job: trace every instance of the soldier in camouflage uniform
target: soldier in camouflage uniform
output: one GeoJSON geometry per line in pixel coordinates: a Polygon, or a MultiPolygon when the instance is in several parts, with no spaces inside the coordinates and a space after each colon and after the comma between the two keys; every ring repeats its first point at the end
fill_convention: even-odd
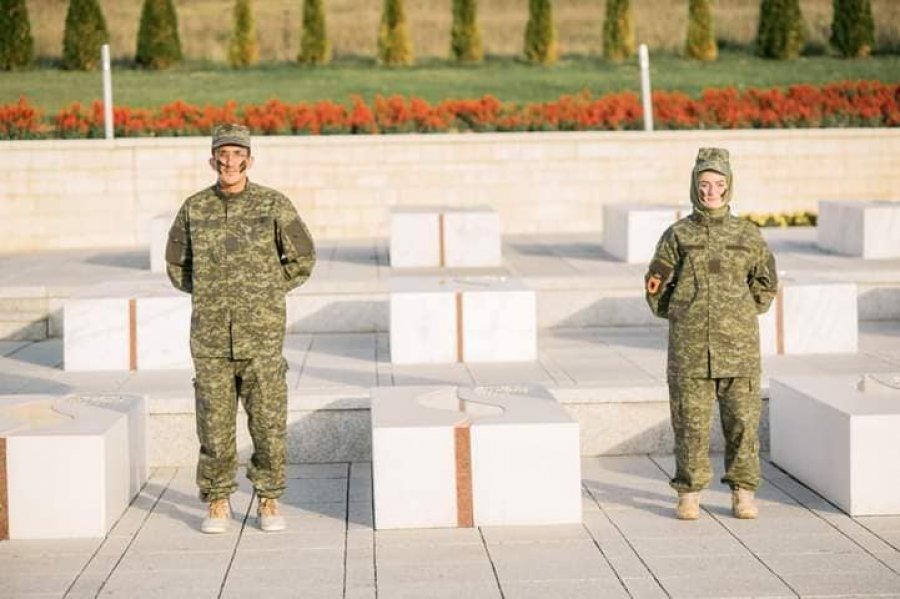
{"type": "Polygon", "coordinates": [[[281,530],[286,526],[278,511],[277,499],[285,489],[287,390],[285,377],[287,365],[282,355],[286,321],[285,293],[307,281],[316,260],[312,237],[289,199],[279,192],[248,181],[247,171],[252,165],[249,130],[241,125],[227,124],[214,129],[210,165],[217,173],[217,183],[185,199],[170,229],[166,251],[167,272],[173,286],[192,295],[190,346],[194,363],[197,429],[200,445],[197,475],[200,499],[209,503],[209,514],[200,527],[206,533],[226,532],[230,518],[229,497],[237,488],[236,413],[238,398],[243,400],[254,450],[246,470],[259,498],[258,516],[262,530],[281,530]]]}
{"type": "Polygon", "coordinates": [[[761,407],[759,384],[761,366],[757,315],[768,310],[778,287],[774,257],[755,225],[730,213],[729,204],[733,190],[733,178],[727,149],[701,148],[692,172],[690,194],[694,212],[670,226],[660,239],[645,278],[646,300],[655,315],[669,320],[668,366],[667,370],[672,424],[675,438],[676,473],[670,484],[679,494],[676,516],[685,520],[698,518],[700,491],[707,486],[712,476],[709,455],[709,433],[713,401],[718,400],[726,446],[724,482],[732,488],[732,511],[738,518],[755,518],[758,513],[753,496],[760,480],[758,430],[761,407]]]}

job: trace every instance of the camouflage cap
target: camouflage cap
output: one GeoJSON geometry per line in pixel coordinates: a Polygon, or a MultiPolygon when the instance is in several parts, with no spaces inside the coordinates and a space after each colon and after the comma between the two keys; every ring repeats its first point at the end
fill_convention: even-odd
{"type": "Polygon", "coordinates": [[[708,147],[699,149],[694,169],[695,173],[711,170],[726,176],[730,176],[731,172],[729,158],[729,154],[728,149],[708,147]]]}
{"type": "Polygon", "coordinates": [[[235,145],[250,149],[250,130],[245,126],[234,123],[227,123],[216,127],[213,131],[212,138],[212,151],[220,147],[227,145],[235,145]]]}

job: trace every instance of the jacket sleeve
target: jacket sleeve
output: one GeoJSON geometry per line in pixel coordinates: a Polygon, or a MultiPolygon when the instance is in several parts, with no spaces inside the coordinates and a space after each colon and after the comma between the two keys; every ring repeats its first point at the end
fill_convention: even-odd
{"type": "Polygon", "coordinates": [[[653,314],[658,317],[668,319],[669,304],[675,285],[675,275],[678,258],[677,243],[671,228],[663,234],[658,243],[647,273],[644,278],[645,288],[645,298],[653,314]]]}
{"type": "Polygon", "coordinates": [[[300,286],[310,277],[316,262],[316,252],[313,240],[306,226],[298,214],[292,203],[286,198],[282,198],[276,221],[276,240],[283,273],[289,290],[300,286]]]}
{"type": "Polygon", "coordinates": [[[755,225],[752,225],[755,234],[756,258],[748,274],[748,284],[759,315],[766,312],[769,308],[778,291],[778,280],[775,259],[773,254],[755,225]]]}
{"type": "Polygon", "coordinates": [[[188,205],[186,201],[182,206],[169,230],[165,254],[167,274],[173,286],[181,291],[188,293],[192,293],[192,249],[190,235],[190,225],[188,215],[188,205]]]}

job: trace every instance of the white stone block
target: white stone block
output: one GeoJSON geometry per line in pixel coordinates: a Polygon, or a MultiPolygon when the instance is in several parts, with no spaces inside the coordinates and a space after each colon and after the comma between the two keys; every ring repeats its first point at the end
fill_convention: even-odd
{"type": "Polygon", "coordinates": [[[456,293],[454,287],[440,279],[412,277],[393,279],[390,300],[390,335],[391,361],[396,364],[456,362],[458,358],[456,293]]]}
{"type": "Polygon", "coordinates": [[[841,254],[866,258],[893,258],[900,257],[900,202],[882,201],[820,201],[817,225],[817,241],[820,248],[841,254]]]}
{"type": "Polygon", "coordinates": [[[854,353],[858,351],[858,317],[856,284],[813,280],[782,280],[778,294],[769,311],[759,317],[761,351],[764,355],[785,354],[843,353],[854,353]]]}
{"type": "Polygon", "coordinates": [[[861,376],[855,375],[775,378],[771,380],[769,405],[771,458],[775,463],[853,516],[872,515],[900,515],[900,460],[896,459],[898,454],[897,434],[900,429],[900,373],[861,376]]]}
{"type": "Polygon", "coordinates": [[[658,240],[667,228],[681,217],[683,211],[675,206],[656,206],[625,204],[605,204],[603,216],[603,249],[616,258],[629,263],[647,263],[652,259],[658,240]]]}
{"type": "Polygon", "coordinates": [[[113,298],[69,298],[64,305],[64,330],[63,334],[64,356],[64,368],[68,371],[128,370],[130,365],[129,356],[130,331],[129,320],[129,299],[115,297],[113,298]]]}
{"type": "Polygon", "coordinates": [[[581,521],[579,427],[554,399],[482,389],[411,386],[373,390],[372,404],[373,458],[373,487],[376,529],[405,528],[576,523],[581,521]]]}
{"type": "Polygon", "coordinates": [[[44,396],[8,396],[0,399],[0,436],[5,438],[7,483],[9,539],[35,539],[104,537],[148,479],[147,445],[145,398],[138,396],[71,396],[64,398],[48,398],[44,396]]]}
{"type": "Polygon", "coordinates": [[[158,272],[162,273],[166,271],[165,253],[169,230],[173,222],[176,215],[175,213],[164,213],[152,218],[150,225],[150,264],[152,272],[158,272]]]}
{"type": "Polygon", "coordinates": [[[392,362],[399,364],[422,363],[528,361],[537,359],[536,307],[535,292],[525,287],[519,280],[502,277],[469,277],[447,278],[423,277],[395,277],[392,281],[390,305],[390,341],[392,362]]]}
{"type": "Polygon", "coordinates": [[[191,315],[191,298],[185,295],[161,297],[136,298],[136,365],[138,370],[181,369],[193,368],[189,342],[191,315]]]}
{"type": "Polygon", "coordinates": [[[458,208],[434,207],[398,207],[391,210],[390,262],[392,267],[498,267],[502,264],[501,249],[500,222],[498,214],[490,207],[458,208]]]}
{"type": "Polygon", "coordinates": [[[445,209],[443,216],[443,265],[449,267],[498,267],[502,265],[500,226],[499,216],[492,208],[484,208],[458,209],[445,209]]]}
{"type": "Polygon", "coordinates": [[[441,265],[441,208],[393,208],[391,214],[390,263],[392,267],[436,267],[441,265]]]}

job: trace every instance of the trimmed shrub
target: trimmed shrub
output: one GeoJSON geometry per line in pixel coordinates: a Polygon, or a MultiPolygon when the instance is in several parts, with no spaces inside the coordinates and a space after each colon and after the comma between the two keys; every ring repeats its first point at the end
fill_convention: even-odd
{"type": "Polygon", "coordinates": [[[798,0],[762,0],[756,43],[756,52],[760,57],[776,59],[789,59],[798,57],[803,48],[806,36],[802,13],[798,0]]]}
{"type": "Polygon", "coordinates": [[[481,32],[477,19],[477,0],[453,0],[453,22],[451,32],[451,54],[459,62],[475,63],[483,60],[483,49],[481,32]]]}
{"type": "Polygon", "coordinates": [[[413,64],[414,59],[411,39],[409,35],[404,5],[404,0],[384,0],[378,37],[378,56],[380,64],[390,66],[401,66],[413,64]]]}
{"type": "Polygon", "coordinates": [[[63,44],[62,66],[67,69],[82,70],[92,70],[97,68],[101,61],[101,45],[108,43],[109,35],[104,17],[97,0],[70,0],[66,17],[63,44]]]}
{"type": "Polygon", "coordinates": [[[524,53],[527,60],[531,62],[546,65],[555,63],[558,57],[558,35],[553,15],[552,0],[529,0],[529,18],[526,28],[525,36],[524,53]]]}
{"type": "Polygon", "coordinates": [[[228,57],[230,65],[235,68],[248,66],[257,63],[259,51],[254,18],[252,13],[251,0],[236,0],[234,11],[234,26],[230,43],[228,57]]]}
{"type": "Polygon", "coordinates": [[[685,48],[685,52],[688,57],[699,60],[710,61],[716,59],[718,50],[714,32],[713,21],[710,4],[710,0],[689,0],[689,14],[685,48]]]}
{"type": "Polygon", "coordinates": [[[831,44],[840,55],[848,58],[865,57],[869,55],[874,44],[874,23],[871,5],[871,0],[833,0],[833,12],[832,31],[830,40],[831,44]]]}
{"type": "Polygon", "coordinates": [[[331,47],[327,35],[325,16],[322,0],[304,0],[302,20],[302,35],[300,51],[298,57],[298,62],[306,64],[325,64],[331,61],[331,47]]]}
{"type": "Polygon", "coordinates": [[[144,0],[137,43],[136,62],[140,65],[154,69],[164,69],[178,63],[182,60],[182,50],[179,36],[176,10],[172,0],[144,0]]]}
{"type": "Polygon", "coordinates": [[[28,66],[33,61],[34,45],[33,38],[31,34],[29,17],[25,0],[0,0],[0,69],[7,70],[28,66]]]}
{"type": "Polygon", "coordinates": [[[634,56],[636,48],[633,11],[630,0],[607,0],[603,34],[603,53],[606,58],[612,60],[622,60],[634,56]]]}

